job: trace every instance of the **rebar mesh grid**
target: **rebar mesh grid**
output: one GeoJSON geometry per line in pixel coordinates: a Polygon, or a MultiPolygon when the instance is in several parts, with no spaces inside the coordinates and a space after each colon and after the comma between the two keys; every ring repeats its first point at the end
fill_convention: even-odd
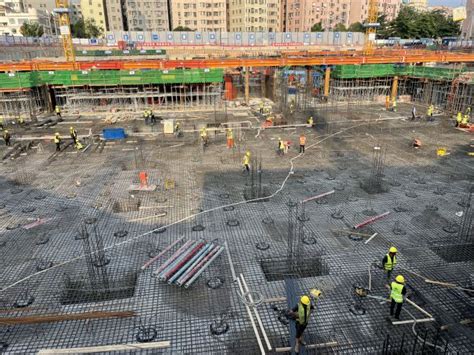
{"type": "MultiPolygon", "coordinates": [[[[44,349],[132,343],[142,340],[170,340],[171,347],[159,353],[258,353],[258,347],[242,299],[232,278],[231,265],[224,252],[189,290],[162,283],[152,275],[159,262],[142,271],[142,265],[180,237],[228,245],[236,274],[243,273],[250,289],[267,299],[286,298],[285,277],[294,277],[302,293],[316,286],[324,292],[306,331],[307,344],[338,343],[321,349],[321,353],[380,353],[399,350],[432,351],[433,344],[450,353],[469,353],[474,343],[470,326],[459,323],[472,317],[472,297],[461,289],[437,287],[423,279],[445,281],[472,289],[473,240],[457,234],[462,218],[458,216],[474,173],[460,144],[467,144],[456,131],[447,129],[440,120],[430,124],[399,119],[409,114],[411,107],[401,104],[397,113],[382,113],[386,121],[378,121],[382,107],[340,107],[330,105],[315,111],[316,129],[266,130],[255,139],[255,131],[245,131],[237,149],[225,149],[225,133],[212,135],[210,144],[203,152],[190,132],[183,139],[159,136],[158,141],[136,138],[75,154],[70,147],[51,161],[52,144],[45,144],[45,153],[29,154],[1,165],[0,262],[2,269],[2,317],[19,319],[30,316],[67,315],[85,312],[135,312],[132,317],[2,326],[1,339],[9,352],[29,353],[44,349]],[[389,306],[371,298],[357,299],[353,293],[354,284],[368,286],[370,264],[381,261],[391,244],[399,248],[399,272],[405,275],[414,301],[433,315],[435,322],[416,325],[414,336],[411,326],[393,326],[388,323],[389,306]],[[241,157],[248,148],[256,158],[258,152],[259,184],[271,194],[279,193],[258,203],[245,203],[245,192],[249,190],[249,176],[242,172],[241,157]],[[383,140],[385,151],[383,178],[389,189],[368,195],[360,183],[370,177],[373,164],[373,147],[383,140]],[[296,141],[303,130],[308,138],[305,155],[293,161],[295,174],[289,174],[289,159],[299,155],[293,147],[285,157],[276,156],[276,138],[296,141]],[[359,233],[378,236],[365,245],[366,238],[352,234],[352,226],[386,210],[391,212],[387,217],[364,227],[359,233]],[[152,192],[128,192],[144,169],[158,189],[152,192]],[[449,158],[436,158],[435,149],[440,136],[451,152],[449,158]],[[305,204],[303,213],[297,203],[306,198],[332,190],[335,194],[305,204]],[[415,151],[411,146],[412,130],[420,136],[427,148],[415,151]],[[33,177],[17,184],[18,172],[31,172],[33,177]],[[86,244],[97,253],[90,259],[82,257],[86,244]],[[459,245],[467,255],[458,261],[459,245]],[[225,329],[229,329],[219,336],[210,329],[225,329]],[[365,312],[352,312],[356,303],[365,312]],[[167,190],[164,180],[174,180],[167,190]],[[438,332],[442,325],[448,330],[438,332]]],[[[281,312],[287,308],[286,301],[264,302],[257,307],[273,348],[289,347],[289,326],[281,312]]],[[[371,268],[372,295],[387,297],[384,274],[377,268],[371,268]]],[[[401,319],[424,316],[405,303],[401,319]]],[[[149,129],[138,124],[138,132],[149,129]]],[[[229,120],[243,120],[240,115],[229,120]]]]}

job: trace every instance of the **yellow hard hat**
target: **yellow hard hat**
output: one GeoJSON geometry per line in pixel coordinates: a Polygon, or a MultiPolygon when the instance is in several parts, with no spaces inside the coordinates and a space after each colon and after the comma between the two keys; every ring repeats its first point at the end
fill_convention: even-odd
{"type": "Polygon", "coordinates": [[[8,133],[8,130],[5,130],[5,133],[8,133]]]}
{"type": "Polygon", "coordinates": [[[317,298],[321,296],[322,292],[320,290],[316,289],[312,289],[310,290],[310,294],[313,298],[317,298]]]}
{"type": "Polygon", "coordinates": [[[392,246],[391,248],[390,246],[389,252],[392,253],[397,253],[398,252],[397,248],[392,246]]]}
{"type": "Polygon", "coordinates": [[[301,297],[300,302],[304,305],[310,305],[310,298],[307,296],[305,295],[301,297]]]}
{"type": "Polygon", "coordinates": [[[56,132],[55,135],[59,135],[59,132],[56,132]]]}
{"type": "Polygon", "coordinates": [[[248,156],[250,156],[251,152],[250,154],[250,151],[247,151],[246,154],[248,156]]]}
{"type": "Polygon", "coordinates": [[[395,281],[399,283],[405,283],[405,280],[403,276],[402,275],[398,275],[397,277],[396,275],[395,281]]]}

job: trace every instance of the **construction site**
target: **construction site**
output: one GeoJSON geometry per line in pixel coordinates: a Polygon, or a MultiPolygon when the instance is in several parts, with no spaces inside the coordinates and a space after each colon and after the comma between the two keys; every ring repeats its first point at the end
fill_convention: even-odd
{"type": "Polygon", "coordinates": [[[366,43],[363,50],[322,52],[317,50],[273,51],[272,55],[247,57],[230,54],[226,58],[186,59],[169,58],[165,50],[139,54],[126,51],[112,58],[77,48],[64,37],[64,57],[5,60],[0,63],[0,123],[5,144],[0,144],[0,264],[2,269],[0,293],[0,352],[14,354],[148,353],[153,354],[285,354],[394,354],[469,354],[474,350],[474,305],[473,160],[474,53],[374,48],[366,43]],[[304,332],[304,343],[296,339],[299,305],[307,294],[314,309],[304,332]],[[400,316],[391,317],[394,284],[403,274],[405,291],[400,316]]]}

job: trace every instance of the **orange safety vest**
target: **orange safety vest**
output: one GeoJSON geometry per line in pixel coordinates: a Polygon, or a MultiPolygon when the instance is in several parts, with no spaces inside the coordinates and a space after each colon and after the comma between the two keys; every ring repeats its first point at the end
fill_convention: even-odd
{"type": "Polygon", "coordinates": [[[303,137],[300,137],[300,145],[305,145],[306,141],[306,137],[305,136],[301,136],[303,137]]]}

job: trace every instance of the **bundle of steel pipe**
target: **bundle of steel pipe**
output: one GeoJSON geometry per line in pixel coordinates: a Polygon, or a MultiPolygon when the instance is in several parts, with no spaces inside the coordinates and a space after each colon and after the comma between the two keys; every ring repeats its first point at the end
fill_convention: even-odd
{"type": "Polygon", "coordinates": [[[202,241],[187,241],[184,245],[179,248],[176,252],[157,269],[154,273],[159,280],[185,287],[187,288],[193,284],[202,273],[219,255],[224,249],[224,247],[202,241]]]}

